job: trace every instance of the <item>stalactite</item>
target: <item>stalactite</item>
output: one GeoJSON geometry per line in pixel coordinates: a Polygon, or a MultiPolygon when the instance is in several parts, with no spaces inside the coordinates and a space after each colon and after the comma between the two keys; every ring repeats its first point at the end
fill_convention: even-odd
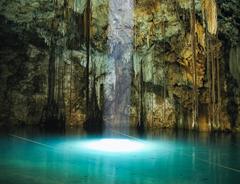
{"type": "Polygon", "coordinates": [[[48,104],[50,105],[54,103],[55,89],[55,45],[54,38],[52,38],[51,41],[51,45],[49,61],[48,82],[49,87],[48,88],[48,104]]]}
{"type": "Polygon", "coordinates": [[[211,92],[212,87],[211,80],[212,82],[211,69],[211,60],[210,53],[211,55],[210,48],[210,42],[208,34],[206,30],[205,31],[206,37],[206,41],[207,45],[206,46],[207,62],[207,72],[208,88],[208,123],[210,130],[212,126],[212,115],[213,117],[212,108],[212,103],[211,92]]]}
{"type": "Polygon", "coordinates": [[[202,8],[202,12],[205,12],[203,13],[206,21],[207,27],[208,32],[213,35],[216,35],[217,31],[218,24],[217,23],[217,9],[216,0],[202,0],[201,4],[202,8]]]}
{"type": "Polygon", "coordinates": [[[56,78],[55,87],[55,92],[56,90],[55,95],[56,103],[59,104],[60,98],[60,88],[59,84],[60,78],[60,71],[59,73],[60,65],[60,57],[62,57],[57,55],[56,57],[55,66],[55,72],[56,70],[55,74],[56,78]]]}
{"type": "Polygon", "coordinates": [[[91,91],[90,106],[91,110],[90,108],[91,113],[90,115],[93,120],[94,121],[98,114],[96,94],[96,66],[94,61],[92,64],[92,76],[93,80],[92,78],[91,91]]]}
{"type": "Polygon", "coordinates": [[[208,89],[208,94],[209,98],[208,103],[208,120],[209,128],[213,130],[220,128],[220,122],[221,102],[221,90],[220,75],[220,71],[219,54],[219,50],[218,46],[215,42],[214,38],[206,32],[207,36],[206,35],[207,43],[206,47],[207,61],[207,69],[208,89]]]}
{"type": "Polygon", "coordinates": [[[65,79],[64,81],[65,77],[65,64],[63,60],[62,66],[62,70],[60,71],[62,71],[61,80],[62,78],[61,83],[61,93],[62,103],[64,111],[65,113],[65,109],[64,94],[64,87],[65,79]]]}
{"type": "Polygon", "coordinates": [[[231,96],[228,103],[229,114],[231,114],[231,120],[230,118],[231,124],[231,128],[236,128],[239,124],[240,126],[240,92],[234,94],[234,92],[233,90],[239,91],[240,83],[240,47],[238,46],[233,46],[230,48],[229,57],[229,70],[231,74],[231,76],[228,80],[228,82],[231,82],[232,79],[236,80],[236,86],[230,86],[228,83],[228,95],[231,96]],[[235,99],[236,101],[236,102],[234,101],[235,99]]]}
{"type": "Polygon", "coordinates": [[[73,63],[72,65],[73,61],[71,61],[70,66],[70,79],[69,84],[70,82],[69,87],[69,119],[71,119],[72,113],[72,80],[73,76],[72,78],[73,72],[73,63]]]}
{"type": "Polygon", "coordinates": [[[216,58],[217,63],[216,61],[217,67],[217,100],[218,98],[217,107],[217,127],[220,128],[220,120],[221,104],[221,91],[220,76],[220,63],[218,55],[216,58]]]}
{"type": "MultiPolygon", "coordinates": [[[[138,103],[137,108],[138,114],[137,112],[138,116],[137,114],[138,118],[137,116],[138,119],[137,126],[140,127],[141,121],[141,61],[140,63],[140,67],[139,74],[137,79],[138,83],[137,82],[138,87],[137,85],[138,101],[137,99],[138,103]]],[[[134,33],[134,50],[136,54],[137,52],[137,42],[136,44],[137,39],[136,30],[134,33]]],[[[135,26],[135,30],[136,28],[136,23],[134,24],[135,26]]],[[[135,62],[139,62],[137,60],[137,58],[135,62]]]]}
{"type": "Polygon", "coordinates": [[[203,26],[205,34],[205,44],[206,42],[205,51],[206,55],[207,69],[206,67],[207,73],[207,77],[208,95],[208,125],[209,129],[211,129],[212,123],[212,115],[211,111],[212,107],[211,106],[212,102],[211,93],[211,72],[210,55],[210,41],[207,28],[207,24],[205,12],[205,5],[203,0],[201,5],[202,7],[202,14],[203,26]]]}
{"type": "Polygon", "coordinates": [[[98,99],[96,89],[97,76],[96,75],[96,63],[91,58],[91,18],[92,20],[91,13],[91,0],[88,0],[87,3],[85,13],[85,19],[86,17],[85,23],[86,31],[85,35],[86,55],[86,65],[85,72],[86,100],[86,119],[84,123],[84,128],[88,131],[101,131],[103,127],[103,119],[101,110],[99,107],[98,103],[98,99]]]}
{"type": "MultiPolygon", "coordinates": [[[[42,124],[48,128],[59,127],[59,128],[64,126],[65,122],[64,115],[63,117],[59,107],[58,100],[58,71],[58,63],[56,62],[56,58],[57,44],[56,44],[58,37],[55,33],[55,31],[58,25],[59,21],[58,17],[56,16],[54,20],[52,20],[51,26],[52,32],[50,45],[49,54],[48,78],[48,91],[47,102],[44,108],[43,108],[41,117],[40,122],[42,124]]],[[[57,1],[54,1],[54,10],[55,14],[56,14],[58,10],[58,6],[57,1]]]]}
{"type": "Polygon", "coordinates": [[[205,31],[206,43],[207,64],[207,68],[208,90],[209,101],[208,108],[208,120],[209,128],[213,130],[219,128],[220,128],[220,121],[221,101],[221,94],[220,73],[220,69],[219,56],[218,58],[219,53],[219,49],[216,42],[217,38],[216,36],[217,34],[217,29],[218,25],[217,20],[217,8],[216,1],[214,0],[203,0],[201,3],[202,9],[203,23],[205,31]]]}
{"type": "Polygon", "coordinates": [[[192,126],[193,128],[197,128],[198,124],[197,125],[198,103],[198,96],[197,79],[197,72],[196,55],[196,47],[195,24],[196,20],[195,13],[195,0],[191,0],[191,40],[192,50],[193,72],[193,106],[192,110],[193,112],[193,116],[192,121],[193,119],[192,126]]]}
{"type": "MultiPolygon", "coordinates": [[[[137,86],[138,92],[138,123],[139,125],[141,121],[141,67],[140,69],[138,77],[138,88],[137,86]]],[[[141,64],[140,62],[140,68],[141,66],[141,64]]]]}
{"type": "Polygon", "coordinates": [[[64,90],[63,83],[64,78],[63,69],[63,56],[61,53],[58,59],[57,71],[58,71],[57,74],[57,101],[58,113],[58,117],[57,119],[63,122],[65,122],[66,117],[65,114],[65,105],[63,91],[64,90]]]}
{"type": "Polygon", "coordinates": [[[87,3],[87,5],[85,13],[86,15],[85,14],[86,19],[84,27],[86,28],[85,37],[86,50],[87,54],[86,69],[86,100],[86,115],[88,119],[90,117],[89,112],[91,107],[89,105],[89,96],[90,98],[89,89],[89,75],[90,59],[90,31],[91,19],[90,15],[91,13],[91,0],[88,0],[87,3]]]}
{"type": "Polygon", "coordinates": [[[52,21],[51,30],[52,31],[49,58],[49,63],[48,86],[48,101],[42,115],[41,120],[42,123],[49,127],[58,127],[63,128],[65,124],[66,118],[64,95],[64,77],[66,73],[65,69],[65,65],[63,59],[63,54],[67,46],[67,31],[64,27],[61,31],[60,29],[62,24],[69,24],[68,8],[68,4],[67,0],[62,1],[53,1],[55,17],[52,21]],[[59,46],[58,42],[61,42],[62,46],[59,46]]]}
{"type": "Polygon", "coordinates": [[[61,57],[60,55],[59,60],[57,68],[57,72],[58,70],[57,75],[57,101],[60,101],[61,97],[61,64],[62,60],[61,62],[62,58],[62,55],[61,57]]]}
{"type": "MultiPolygon", "coordinates": [[[[154,109],[153,110],[154,102],[153,104],[154,100],[154,91],[152,88],[151,95],[152,93],[151,98],[151,127],[155,126],[154,125],[153,118],[154,120],[154,111],[153,113],[154,109]]],[[[153,48],[152,59],[152,66],[151,71],[152,69],[151,73],[152,71],[152,77],[151,75],[152,80],[152,84],[154,87],[154,69],[155,55],[154,49],[153,48]]]]}
{"type": "MultiPolygon", "coordinates": [[[[167,84],[166,79],[166,62],[164,56],[163,59],[163,96],[162,94],[163,98],[163,110],[162,115],[163,123],[164,123],[166,111],[166,105],[165,100],[166,102],[166,82],[167,84]]],[[[163,44],[163,49],[165,53],[166,42],[165,39],[165,31],[166,27],[165,22],[165,17],[161,25],[162,26],[161,30],[162,28],[162,34],[164,39],[163,44]]]]}
{"type": "MultiPolygon", "coordinates": [[[[145,127],[144,104],[143,102],[144,98],[144,89],[143,72],[143,59],[145,58],[141,58],[140,61],[140,65],[138,79],[138,119],[137,126],[138,130],[143,131],[145,127]]],[[[135,26],[134,33],[134,50],[136,54],[137,52],[137,35],[138,37],[137,33],[136,29],[137,29],[136,25],[137,25],[136,21],[136,17],[135,15],[134,24],[134,28],[135,26]]],[[[138,1],[135,1],[135,6],[137,6],[138,1]]],[[[147,42],[149,42],[149,38],[148,37],[147,42]]]]}
{"type": "Polygon", "coordinates": [[[140,122],[138,123],[138,127],[139,129],[143,129],[144,127],[144,118],[145,120],[144,115],[143,103],[144,95],[144,88],[143,73],[143,59],[141,59],[140,68],[140,122]]]}
{"type": "Polygon", "coordinates": [[[216,125],[216,105],[215,107],[216,102],[216,98],[215,81],[216,81],[215,74],[216,71],[215,66],[215,55],[214,51],[213,44],[211,44],[211,60],[212,76],[212,89],[211,87],[212,91],[212,110],[213,118],[212,116],[213,126],[215,129],[216,125]]]}

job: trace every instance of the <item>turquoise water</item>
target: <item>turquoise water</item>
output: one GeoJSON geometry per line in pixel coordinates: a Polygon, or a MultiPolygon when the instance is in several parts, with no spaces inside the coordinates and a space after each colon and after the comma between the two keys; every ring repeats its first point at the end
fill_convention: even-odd
{"type": "Polygon", "coordinates": [[[31,131],[15,131],[1,136],[0,141],[0,184],[64,184],[76,184],[80,183],[87,184],[170,184],[216,183],[219,184],[240,183],[240,140],[238,135],[226,135],[190,134],[171,132],[165,132],[149,133],[136,139],[139,136],[133,132],[127,135],[123,135],[116,131],[110,131],[100,136],[88,135],[82,132],[72,131],[68,132],[63,135],[52,135],[31,131]],[[120,147],[116,146],[117,143],[120,147]]]}

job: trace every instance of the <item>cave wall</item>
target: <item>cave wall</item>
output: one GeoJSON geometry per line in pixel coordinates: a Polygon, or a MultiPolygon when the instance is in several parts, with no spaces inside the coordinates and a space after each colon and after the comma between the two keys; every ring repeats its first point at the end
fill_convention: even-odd
{"type": "MultiPolygon", "coordinates": [[[[58,107],[57,117],[64,115],[67,125],[77,125],[82,126],[86,118],[86,68],[87,58],[86,39],[87,31],[86,8],[87,0],[56,0],[52,1],[44,0],[1,0],[0,5],[0,36],[1,40],[0,55],[0,100],[1,104],[0,111],[0,124],[39,124],[44,117],[49,95],[49,59],[54,56],[55,65],[54,76],[54,100],[58,107]]],[[[134,14],[134,50],[132,62],[131,107],[125,107],[127,112],[130,112],[131,126],[136,127],[140,120],[140,100],[142,96],[144,120],[146,128],[192,128],[193,90],[194,81],[193,74],[193,59],[191,43],[191,18],[190,14],[191,4],[189,0],[136,0],[134,14]]],[[[239,130],[240,124],[240,93],[239,28],[240,4],[238,0],[217,0],[205,1],[195,0],[195,18],[197,78],[196,85],[198,89],[198,129],[205,131],[210,131],[208,116],[208,105],[210,100],[208,94],[207,50],[208,46],[207,33],[212,45],[213,51],[220,64],[220,80],[221,104],[219,111],[220,126],[211,129],[230,130],[239,130]]],[[[91,60],[89,72],[90,94],[96,94],[97,105],[100,110],[104,110],[102,90],[107,90],[106,78],[109,71],[107,64],[109,53],[108,33],[109,25],[109,0],[92,0],[91,5],[90,38],[90,50],[91,60]]]]}

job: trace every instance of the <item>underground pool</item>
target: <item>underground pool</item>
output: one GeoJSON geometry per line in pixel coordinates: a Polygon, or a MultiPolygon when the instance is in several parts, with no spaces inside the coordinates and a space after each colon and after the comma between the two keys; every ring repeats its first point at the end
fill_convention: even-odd
{"type": "Polygon", "coordinates": [[[210,135],[207,133],[189,133],[169,131],[160,132],[156,133],[152,132],[139,136],[136,132],[130,131],[127,135],[117,131],[109,131],[100,135],[90,135],[83,132],[73,132],[61,134],[49,134],[41,132],[20,130],[2,134],[0,140],[0,183],[5,184],[9,183],[26,184],[61,184],[66,183],[73,184],[77,183],[92,184],[175,184],[189,184],[194,183],[205,184],[237,183],[240,179],[240,148],[239,135],[225,134],[210,135]]]}

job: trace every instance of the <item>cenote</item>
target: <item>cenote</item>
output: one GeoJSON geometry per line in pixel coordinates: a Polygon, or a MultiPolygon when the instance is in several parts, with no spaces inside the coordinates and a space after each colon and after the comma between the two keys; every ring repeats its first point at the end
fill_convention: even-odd
{"type": "Polygon", "coordinates": [[[83,131],[78,131],[70,129],[63,134],[56,134],[54,135],[30,129],[19,129],[1,136],[0,165],[1,170],[0,179],[0,183],[17,183],[21,184],[54,183],[82,183],[86,184],[125,183],[149,184],[182,183],[236,183],[240,178],[240,158],[239,135],[223,134],[212,134],[211,136],[207,133],[196,133],[169,131],[160,131],[150,132],[140,136],[137,132],[132,131],[127,135],[121,132],[114,130],[109,130],[100,135],[87,134],[83,131]]]}
{"type": "Polygon", "coordinates": [[[240,18],[240,0],[0,0],[0,184],[166,184],[223,184],[240,183],[240,18]]]}

